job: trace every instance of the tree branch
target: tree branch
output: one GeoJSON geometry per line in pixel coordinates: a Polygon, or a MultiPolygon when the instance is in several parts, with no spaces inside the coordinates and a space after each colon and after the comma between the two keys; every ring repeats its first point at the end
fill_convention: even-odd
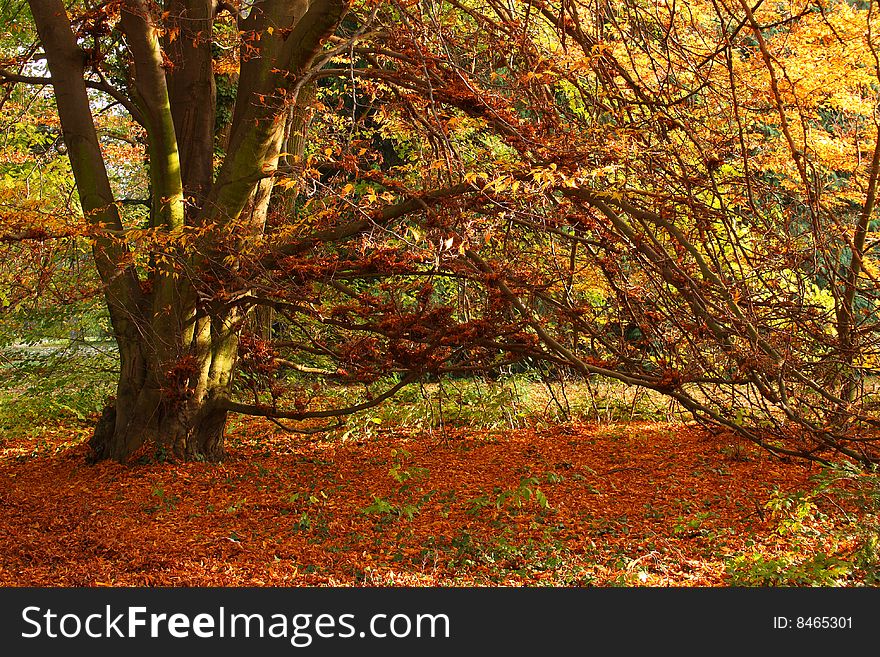
{"type": "Polygon", "coordinates": [[[418,374],[410,373],[394,386],[379,396],[361,404],[339,409],[329,409],[321,411],[285,411],[266,406],[248,404],[227,400],[220,402],[221,407],[228,411],[247,415],[278,419],[305,420],[305,419],[338,417],[348,415],[374,407],[391,397],[404,387],[418,380],[418,374]]]}
{"type": "Polygon", "coordinates": [[[158,37],[149,8],[144,0],[125,0],[121,15],[121,25],[126,36],[134,64],[132,74],[134,95],[145,119],[145,125],[149,138],[150,174],[154,200],[152,211],[155,226],[160,222],[170,229],[180,228],[184,223],[184,204],[179,155],[171,112],[165,73],[158,37]]]}
{"type": "MultiPolygon", "coordinates": [[[[93,119],[85,78],[85,60],[83,52],[78,45],[62,0],[29,0],[29,4],[46,57],[55,92],[54,94],[62,129],[82,208],[87,221],[94,227],[122,230],[122,222],[112,191],[93,119]]],[[[140,285],[133,266],[123,264],[128,260],[125,247],[108,237],[98,234],[93,249],[97,269],[106,288],[106,296],[114,326],[119,335],[134,335],[137,331],[130,318],[139,316],[138,305],[141,295],[140,285]]]]}
{"type": "MultiPolygon", "coordinates": [[[[103,80],[99,81],[84,79],[86,88],[104,92],[125,108],[136,122],[143,125],[143,115],[133,102],[119,90],[103,80]]],[[[43,86],[55,86],[55,80],[50,76],[33,76],[14,73],[5,69],[0,69],[0,83],[18,83],[43,86]]]]}
{"type": "Polygon", "coordinates": [[[343,241],[360,233],[373,226],[383,226],[396,219],[429,208],[431,204],[471,192],[478,191],[474,184],[463,183],[416,196],[400,203],[383,208],[369,217],[358,219],[336,227],[318,231],[291,244],[280,246],[271,255],[264,258],[260,263],[267,269],[276,268],[281,259],[307,252],[318,244],[343,241]]]}

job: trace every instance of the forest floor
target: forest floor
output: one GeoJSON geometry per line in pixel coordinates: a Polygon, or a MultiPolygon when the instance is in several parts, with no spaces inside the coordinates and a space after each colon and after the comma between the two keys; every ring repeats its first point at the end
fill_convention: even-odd
{"type": "Polygon", "coordinates": [[[85,464],[87,428],[84,424],[43,429],[29,435],[0,437],[0,586],[713,586],[788,585],[855,586],[877,584],[877,478],[777,459],[729,436],[711,434],[696,425],[680,422],[577,423],[495,430],[455,428],[420,434],[384,426],[361,438],[353,432],[332,441],[286,434],[267,422],[239,422],[228,439],[229,459],[222,463],[178,463],[156,459],[124,466],[116,463],[85,464]]]}

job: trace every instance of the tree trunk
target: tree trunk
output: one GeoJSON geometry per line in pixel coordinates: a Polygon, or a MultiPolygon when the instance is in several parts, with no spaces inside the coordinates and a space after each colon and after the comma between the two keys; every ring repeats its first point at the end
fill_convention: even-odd
{"type": "Polygon", "coordinates": [[[212,28],[216,4],[208,0],[169,0],[164,11],[145,0],[122,0],[119,22],[128,56],[128,96],[120,100],[121,91],[110,92],[147,132],[151,203],[149,225],[162,245],[147,254],[148,272],[139,271],[123,236],[127,227],[114,196],[94,121],[87,83],[94,65],[84,51],[62,0],[28,0],[49,68],[63,134],[84,216],[95,230],[94,253],[120,355],[120,373],[115,400],[107,406],[90,442],[93,460],[112,458],[124,462],[140,450],[156,447],[181,458],[219,460],[224,456],[223,436],[238,348],[238,335],[249,307],[229,307],[222,296],[215,301],[201,275],[213,280],[235,270],[239,245],[264,232],[274,178],[266,173],[276,169],[290,104],[295,104],[305,75],[348,7],[348,0],[279,0],[253,6],[242,25],[259,36],[256,56],[242,57],[242,74],[234,108],[229,152],[214,179],[214,126],[215,92],[212,68],[212,28]],[[197,245],[188,240],[187,225],[203,228],[197,245]]]}
{"type": "Polygon", "coordinates": [[[195,354],[199,344],[195,340],[190,352],[172,363],[161,363],[157,353],[147,347],[147,341],[121,349],[121,369],[115,398],[106,406],[89,444],[92,451],[90,459],[96,461],[108,458],[124,462],[140,451],[147,450],[146,455],[164,454],[181,459],[219,461],[224,457],[224,433],[228,411],[225,406],[232,380],[237,350],[237,337],[234,331],[215,333],[213,329],[210,350],[201,359],[195,354]]]}

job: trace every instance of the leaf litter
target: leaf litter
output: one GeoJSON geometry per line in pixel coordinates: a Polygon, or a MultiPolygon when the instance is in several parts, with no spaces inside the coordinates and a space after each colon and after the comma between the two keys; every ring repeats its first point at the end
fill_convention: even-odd
{"type": "MultiPolygon", "coordinates": [[[[129,465],[107,462],[86,466],[85,430],[58,431],[2,444],[0,474],[7,483],[0,492],[0,585],[14,586],[730,586],[729,560],[745,554],[777,554],[786,547],[778,517],[767,509],[771,500],[810,489],[818,465],[784,461],[727,436],[713,435],[690,423],[574,424],[493,432],[466,430],[418,437],[385,429],[368,438],[343,442],[290,437],[264,422],[251,419],[228,437],[229,458],[221,464],[154,460],[129,465]]],[[[820,549],[825,537],[817,519],[808,538],[800,532],[797,549],[820,549]]],[[[831,517],[847,512],[836,503],[823,510],[831,517]]]]}

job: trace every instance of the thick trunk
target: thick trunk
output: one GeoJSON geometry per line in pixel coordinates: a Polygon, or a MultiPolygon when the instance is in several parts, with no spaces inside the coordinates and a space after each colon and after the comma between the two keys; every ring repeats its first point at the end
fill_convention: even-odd
{"type": "Polygon", "coordinates": [[[200,358],[193,354],[198,348],[198,341],[194,340],[190,353],[172,364],[160,362],[155,351],[148,349],[145,342],[139,345],[128,344],[121,347],[121,367],[116,396],[106,407],[89,443],[92,462],[110,458],[124,463],[139,451],[151,455],[161,453],[181,459],[218,461],[224,457],[224,432],[227,416],[224,403],[228,396],[237,354],[237,336],[228,322],[214,322],[215,326],[210,329],[212,340],[207,352],[200,358]]]}
{"type": "Polygon", "coordinates": [[[156,402],[159,396],[151,395],[153,399],[148,403],[127,409],[120,408],[118,399],[106,407],[89,443],[91,449],[90,462],[109,459],[125,462],[138,452],[144,450],[151,456],[162,453],[186,460],[220,461],[225,457],[224,440],[227,410],[205,403],[197,414],[198,421],[182,424],[176,411],[156,402]],[[128,421],[122,427],[119,419],[124,411],[128,421]]]}
{"type": "Polygon", "coordinates": [[[174,127],[179,147],[180,166],[183,188],[187,203],[187,214],[190,221],[197,214],[213,182],[214,141],[216,94],[212,57],[214,8],[216,4],[213,0],[170,0],[166,3],[168,25],[165,37],[164,50],[172,65],[165,68],[174,127]]]}

